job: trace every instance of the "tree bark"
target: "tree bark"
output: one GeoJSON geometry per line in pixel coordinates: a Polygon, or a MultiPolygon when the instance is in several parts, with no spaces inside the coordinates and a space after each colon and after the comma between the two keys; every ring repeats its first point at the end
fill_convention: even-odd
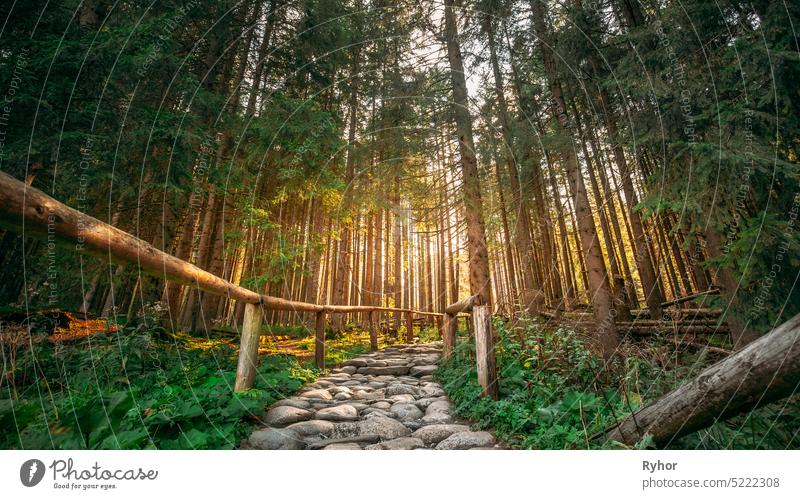
{"type": "MultiPolygon", "coordinates": [[[[582,175],[579,168],[574,148],[570,147],[565,154],[564,163],[575,205],[575,211],[580,237],[580,241],[587,267],[588,281],[597,327],[596,337],[602,355],[607,358],[615,354],[620,342],[615,324],[612,295],[606,275],[605,264],[582,175]]],[[[538,38],[550,94],[554,119],[560,131],[569,136],[567,112],[556,72],[555,60],[551,50],[552,45],[548,43],[549,33],[546,27],[544,10],[542,2],[534,0],[531,4],[533,12],[533,22],[535,34],[538,38]]]]}
{"type": "Polygon", "coordinates": [[[606,438],[632,445],[646,435],[651,435],[656,444],[663,446],[682,436],[707,427],[731,417],[778,400],[795,393],[800,382],[800,315],[797,315],[736,353],[709,367],[692,380],[667,394],[606,430],[606,438]]]}
{"type": "Polygon", "coordinates": [[[458,34],[454,0],[445,0],[445,33],[453,93],[453,105],[462,166],[462,177],[467,228],[467,238],[469,250],[469,273],[470,289],[476,305],[481,308],[481,333],[479,338],[476,334],[476,348],[480,355],[478,361],[479,370],[483,366],[483,395],[498,399],[495,364],[494,342],[490,314],[492,299],[487,246],[486,241],[480,181],[472,131],[472,121],[468,107],[468,95],[458,34]]]}

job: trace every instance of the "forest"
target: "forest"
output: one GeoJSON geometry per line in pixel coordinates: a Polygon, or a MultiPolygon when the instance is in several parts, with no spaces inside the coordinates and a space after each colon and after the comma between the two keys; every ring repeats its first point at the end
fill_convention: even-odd
{"type": "MultiPolygon", "coordinates": [[[[312,430],[337,440],[330,448],[500,447],[510,449],[783,449],[800,447],[800,232],[800,45],[793,27],[800,24],[800,3],[727,0],[163,0],[136,2],[101,0],[30,0],[0,5],[0,349],[0,449],[178,449],[295,448],[260,437],[286,412],[306,431],[314,421],[333,421],[332,429],[312,430]],[[345,432],[347,422],[372,423],[383,418],[403,422],[399,437],[345,432]],[[470,429],[436,440],[426,425],[453,426],[461,422],[470,429]],[[308,402],[308,387],[330,392],[308,402]]],[[[316,433],[299,448],[323,448],[316,433]]]]}

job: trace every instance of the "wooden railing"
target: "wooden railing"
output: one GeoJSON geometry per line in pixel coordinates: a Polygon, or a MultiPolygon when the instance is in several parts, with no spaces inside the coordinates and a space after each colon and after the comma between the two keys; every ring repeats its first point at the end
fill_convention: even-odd
{"type": "Polygon", "coordinates": [[[471,314],[471,324],[475,342],[476,350],[477,378],[482,388],[482,394],[497,400],[499,396],[491,319],[491,310],[488,304],[475,305],[478,301],[474,295],[446,307],[441,332],[443,343],[443,357],[448,359],[456,345],[457,322],[459,314],[466,313],[471,314]]]}
{"type": "Polygon", "coordinates": [[[71,247],[76,253],[89,254],[121,264],[133,264],[147,274],[170,281],[192,286],[199,290],[244,302],[245,306],[235,386],[236,392],[253,387],[258,361],[258,346],[262,323],[262,309],[280,310],[315,313],[315,362],[320,368],[324,368],[325,350],[324,328],[326,313],[368,313],[370,329],[370,345],[373,350],[378,349],[376,314],[382,312],[404,314],[406,319],[406,342],[413,342],[413,320],[415,315],[436,317],[440,333],[442,333],[442,318],[445,314],[390,307],[323,305],[282,299],[261,294],[227,281],[192,264],[161,251],[143,240],[72,208],[33,188],[3,172],[0,172],[0,226],[28,236],[71,247]]]}

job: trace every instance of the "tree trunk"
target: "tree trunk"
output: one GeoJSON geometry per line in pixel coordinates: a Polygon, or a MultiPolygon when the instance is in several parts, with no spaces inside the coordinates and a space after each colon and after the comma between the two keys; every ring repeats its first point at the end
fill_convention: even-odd
{"type": "MultiPolygon", "coordinates": [[[[615,354],[620,342],[616,328],[613,311],[613,298],[606,275],[605,264],[582,175],[580,171],[574,148],[569,147],[564,157],[565,169],[568,177],[572,195],[575,201],[575,210],[581,245],[587,266],[588,281],[594,313],[597,324],[597,339],[601,354],[607,358],[615,354]]],[[[552,103],[554,120],[561,132],[569,135],[567,112],[556,72],[555,60],[548,42],[549,35],[545,22],[543,3],[532,0],[534,30],[538,38],[552,103]]]]}
{"type": "MultiPolygon", "coordinates": [[[[347,290],[350,284],[352,270],[351,263],[352,225],[351,214],[353,197],[355,173],[355,159],[354,154],[357,126],[358,91],[359,81],[359,62],[360,52],[357,47],[353,52],[351,76],[351,89],[349,107],[348,147],[347,152],[345,180],[345,192],[341,207],[343,214],[341,223],[343,226],[338,253],[336,279],[334,286],[333,304],[339,304],[343,305],[347,303],[347,290]]],[[[334,314],[331,321],[332,328],[336,331],[341,331],[346,319],[346,314],[334,314]]]]}
{"type": "Polygon", "coordinates": [[[606,435],[609,440],[616,440],[631,446],[647,434],[652,436],[656,444],[663,446],[682,436],[707,427],[731,417],[781,399],[795,393],[800,382],[800,315],[797,315],[736,353],[709,367],[692,380],[658,399],[607,430],[606,435]]]}
{"type": "MultiPolygon", "coordinates": [[[[514,242],[521,257],[521,271],[523,279],[524,291],[535,289],[534,273],[531,263],[533,259],[532,254],[531,227],[529,216],[528,200],[523,194],[519,178],[519,172],[511,150],[512,138],[511,124],[504,92],[504,85],[497,55],[496,40],[491,15],[484,15],[484,28],[487,38],[497,100],[497,111],[499,115],[503,142],[501,146],[503,150],[502,154],[509,179],[513,203],[516,213],[516,221],[514,242]]],[[[545,262],[546,266],[551,262],[545,262]]]]}
{"type": "Polygon", "coordinates": [[[497,399],[499,395],[496,381],[494,341],[489,313],[492,301],[491,294],[489,266],[484,223],[480,181],[472,131],[472,121],[468,107],[469,100],[460,47],[458,40],[458,29],[454,10],[455,0],[445,0],[445,35],[447,42],[447,51],[453,90],[453,104],[462,168],[462,177],[467,228],[467,239],[469,250],[469,278],[471,295],[482,312],[482,318],[480,338],[476,337],[477,349],[481,354],[478,360],[479,368],[483,367],[481,380],[484,395],[497,399]]]}

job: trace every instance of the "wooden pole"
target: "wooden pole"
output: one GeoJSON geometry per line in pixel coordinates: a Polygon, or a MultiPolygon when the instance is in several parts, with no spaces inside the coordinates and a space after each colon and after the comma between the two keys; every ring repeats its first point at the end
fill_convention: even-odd
{"type": "Polygon", "coordinates": [[[473,306],[472,319],[476,345],[477,369],[478,380],[482,388],[482,392],[483,396],[488,396],[495,400],[499,399],[499,393],[497,379],[491,323],[491,313],[488,305],[473,306]]]}
{"type": "Polygon", "coordinates": [[[241,333],[241,340],[234,391],[239,392],[252,388],[255,379],[256,369],[258,362],[258,347],[261,329],[262,319],[262,311],[260,306],[255,304],[246,303],[245,307],[243,325],[241,333]]]}
{"type": "Polygon", "coordinates": [[[445,314],[443,321],[443,358],[449,358],[455,346],[458,321],[457,316],[452,314],[445,314]]]}
{"type": "Polygon", "coordinates": [[[325,323],[325,311],[316,312],[315,331],[315,364],[320,370],[325,368],[325,323]]]}
{"type": "Polygon", "coordinates": [[[377,333],[376,316],[377,312],[374,310],[368,313],[369,326],[370,334],[370,347],[372,351],[378,351],[378,340],[377,333]]]}
{"type": "Polygon", "coordinates": [[[444,335],[443,322],[443,317],[441,316],[436,316],[436,321],[437,331],[440,339],[443,339],[444,335]]]}
{"type": "Polygon", "coordinates": [[[414,332],[413,334],[413,316],[415,315],[410,311],[406,313],[406,343],[411,344],[413,341],[414,332]]]}

